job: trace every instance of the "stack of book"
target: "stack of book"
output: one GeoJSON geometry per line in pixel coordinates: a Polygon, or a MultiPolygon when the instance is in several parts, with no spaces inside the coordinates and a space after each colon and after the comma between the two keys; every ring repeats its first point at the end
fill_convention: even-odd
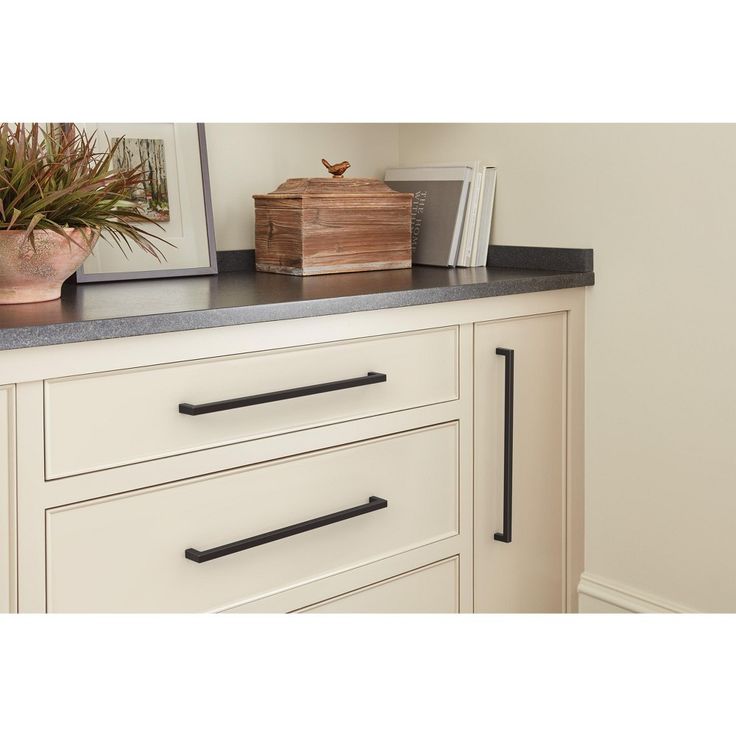
{"type": "Polygon", "coordinates": [[[471,163],[417,166],[387,169],[384,180],[393,190],[415,194],[412,209],[412,263],[448,267],[473,267],[486,265],[491,228],[496,179],[496,168],[477,161],[471,163]]]}

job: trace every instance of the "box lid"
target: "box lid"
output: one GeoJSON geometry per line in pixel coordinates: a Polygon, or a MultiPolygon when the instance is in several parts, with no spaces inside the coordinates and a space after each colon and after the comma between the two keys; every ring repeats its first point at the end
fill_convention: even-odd
{"type": "Polygon", "coordinates": [[[322,162],[333,175],[331,178],[293,178],[286,181],[269,194],[252,195],[255,199],[264,198],[274,199],[285,198],[320,197],[357,197],[361,196],[403,198],[411,199],[414,195],[397,192],[389,187],[386,183],[378,179],[368,178],[345,178],[344,173],[350,165],[347,161],[332,165],[322,158],[322,162]]]}

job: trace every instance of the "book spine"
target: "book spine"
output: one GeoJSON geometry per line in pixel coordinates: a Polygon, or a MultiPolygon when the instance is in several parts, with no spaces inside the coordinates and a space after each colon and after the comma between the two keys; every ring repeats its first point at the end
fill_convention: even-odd
{"type": "Polygon", "coordinates": [[[462,266],[468,267],[472,265],[471,257],[475,235],[475,230],[478,217],[478,206],[480,203],[480,195],[481,185],[483,178],[483,173],[481,169],[477,169],[473,177],[473,183],[472,198],[470,204],[470,211],[465,222],[465,226],[467,230],[467,234],[464,245],[462,266]]]}
{"type": "Polygon", "coordinates": [[[476,219],[474,225],[474,229],[471,250],[470,261],[469,265],[473,267],[478,265],[478,248],[480,237],[480,230],[483,213],[483,209],[486,178],[483,172],[481,172],[480,179],[480,188],[478,199],[478,207],[476,219]]]}
{"type": "Polygon", "coordinates": [[[495,167],[487,167],[485,177],[485,191],[483,211],[480,219],[479,234],[479,242],[476,262],[478,266],[485,266],[487,261],[491,232],[497,173],[495,167]]]}
{"type": "Polygon", "coordinates": [[[468,211],[464,223],[462,243],[457,266],[468,267],[472,265],[471,256],[472,246],[474,238],[479,207],[479,198],[483,173],[480,162],[476,162],[473,168],[473,174],[469,194],[468,211]]]}

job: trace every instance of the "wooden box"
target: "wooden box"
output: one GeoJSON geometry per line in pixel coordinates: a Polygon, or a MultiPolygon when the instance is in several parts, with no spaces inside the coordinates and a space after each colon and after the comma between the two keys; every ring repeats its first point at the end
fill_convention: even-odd
{"type": "Polygon", "coordinates": [[[256,219],[256,270],[303,276],[347,272],[411,268],[411,209],[413,194],[394,192],[382,181],[375,179],[338,177],[289,179],[270,194],[254,195],[256,219]]]}

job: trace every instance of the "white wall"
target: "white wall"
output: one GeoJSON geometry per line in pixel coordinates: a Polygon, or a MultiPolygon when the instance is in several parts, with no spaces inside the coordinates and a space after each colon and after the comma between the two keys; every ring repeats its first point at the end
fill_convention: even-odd
{"type": "Polygon", "coordinates": [[[500,168],[492,242],[499,244],[594,247],[597,284],[589,290],[587,333],[586,572],[625,601],[628,590],[663,607],[736,612],[736,286],[736,125],[456,125],[402,125],[398,136],[401,164],[484,158],[500,168]]]}
{"type": "Polygon", "coordinates": [[[386,167],[396,165],[398,158],[398,126],[391,124],[226,124],[206,123],[206,131],[217,250],[254,249],[254,205],[251,195],[269,193],[288,178],[329,176],[320,160],[325,158],[332,163],[348,160],[352,163],[348,176],[382,178],[386,167]]]}

